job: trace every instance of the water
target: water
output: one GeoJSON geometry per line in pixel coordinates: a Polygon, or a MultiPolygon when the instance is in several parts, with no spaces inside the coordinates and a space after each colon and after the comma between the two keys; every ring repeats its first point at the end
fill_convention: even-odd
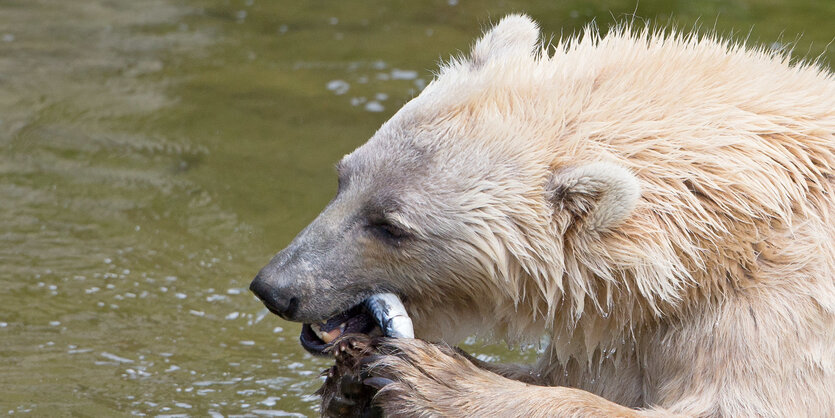
{"type": "MultiPolygon", "coordinates": [[[[318,374],[328,363],[305,354],[296,341],[300,327],[269,315],[245,288],[264,263],[318,213],[335,191],[334,162],[364,141],[390,115],[428,82],[439,58],[465,50],[487,20],[525,9],[541,22],[546,33],[569,33],[593,18],[603,25],[634,10],[634,1],[552,2],[490,1],[487,6],[455,1],[387,3],[383,6],[351,2],[245,1],[7,0],[0,3],[0,374],[0,414],[107,416],[120,415],[254,415],[305,416],[315,414],[318,374]]],[[[726,2],[712,1],[680,2],[673,10],[660,1],[641,1],[638,14],[691,27],[694,22],[726,32],[733,29],[767,45],[793,44],[802,55],[832,57],[834,3],[823,1],[726,2]]],[[[466,348],[491,361],[530,361],[536,354],[468,341],[466,348]]]]}

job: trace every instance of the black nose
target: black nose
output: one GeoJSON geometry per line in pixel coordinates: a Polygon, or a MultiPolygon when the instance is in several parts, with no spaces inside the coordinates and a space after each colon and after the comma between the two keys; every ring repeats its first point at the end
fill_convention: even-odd
{"type": "Polygon", "coordinates": [[[291,319],[298,305],[298,298],[292,297],[269,284],[268,280],[265,280],[260,274],[252,280],[249,288],[264,304],[271,312],[286,319],[291,319]]]}

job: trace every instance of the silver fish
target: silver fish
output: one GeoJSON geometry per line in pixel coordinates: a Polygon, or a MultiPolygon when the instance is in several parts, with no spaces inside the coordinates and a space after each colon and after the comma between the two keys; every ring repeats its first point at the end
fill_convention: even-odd
{"type": "Polygon", "coordinates": [[[413,324],[398,296],[391,293],[382,293],[371,296],[365,300],[365,304],[372,314],[386,336],[394,338],[414,338],[413,324]]]}

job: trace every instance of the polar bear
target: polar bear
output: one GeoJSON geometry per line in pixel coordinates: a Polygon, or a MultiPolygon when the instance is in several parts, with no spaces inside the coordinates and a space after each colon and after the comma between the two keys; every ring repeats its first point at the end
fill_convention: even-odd
{"type": "Polygon", "coordinates": [[[361,314],[363,300],[382,291],[398,295],[413,322],[416,339],[387,339],[368,370],[383,386],[375,399],[387,414],[399,416],[631,416],[680,414],[690,416],[813,416],[835,412],[835,121],[835,81],[831,72],[814,62],[792,63],[787,55],[718,38],[645,28],[615,27],[605,35],[592,28],[549,46],[540,41],[539,27],[526,15],[508,15],[476,42],[470,54],[443,65],[436,78],[365,143],[338,163],[339,192],[323,213],[261,271],[250,287],[275,314],[304,324],[301,341],[309,351],[322,352],[332,339],[349,332],[372,333],[375,326],[361,314]],[[535,366],[485,364],[426,341],[454,343],[469,334],[488,335],[514,344],[548,338],[549,343],[535,366]]]}

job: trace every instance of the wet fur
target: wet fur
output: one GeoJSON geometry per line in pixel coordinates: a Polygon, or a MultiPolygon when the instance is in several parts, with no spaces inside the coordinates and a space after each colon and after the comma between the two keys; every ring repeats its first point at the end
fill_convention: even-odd
{"type": "Polygon", "coordinates": [[[383,126],[370,142],[342,162],[371,177],[393,163],[403,171],[386,178],[400,192],[401,203],[410,213],[394,210],[390,216],[409,228],[424,247],[412,247],[407,255],[378,250],[373,257],[392,266],[390,290],[406,296],[418,337],[451,341],[475,330],[516,343],[550,336],[550,344],[534,367],[480,367],[458,354],[418,340],[389,341],[374,371],[395,381],[378,394],[378,403],[391,416],[619,416],[669,414],[704,416],[809,416],[835,410],[835,205],[832,198],[835,163],[835,82],[829,72],[814,62],[790,63],[789,56],[717,38],[618,26],[605,35],[592,28],[549,47],[538,43],[539,29],[525,16],[509,16],[477,42],[471,55],[448,62],[425,90],[383,126]],[[432,258],[431,269],[414,260],[432,258]],[[620,197],[600,207],[613,192],[620,197]],[[591,177],[579,182],[577,172],[591,177]]]}

